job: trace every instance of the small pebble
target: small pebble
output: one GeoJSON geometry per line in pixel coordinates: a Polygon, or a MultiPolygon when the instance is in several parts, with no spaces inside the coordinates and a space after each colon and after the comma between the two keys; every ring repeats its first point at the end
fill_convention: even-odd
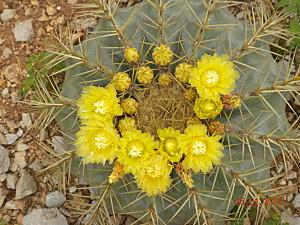
{"type": "Polygon", "coordinates": [[[5,136],[7,144],[10,145],[14,143],[15,143],[18,138],[19,137],[15,134],[11,133],[7,134],[5,136]]]}

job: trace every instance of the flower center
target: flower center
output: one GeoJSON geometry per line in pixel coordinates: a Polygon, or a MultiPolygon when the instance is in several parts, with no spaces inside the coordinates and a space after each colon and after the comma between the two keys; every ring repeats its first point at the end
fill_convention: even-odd
{"type": "Polygon", "coordinates": [[[95,145],[98,149],[102,150],[106,148],[110,145],[108,137],[107,137],[103,134],[99,133],[94,139],[95,141],[95,145]]]}
{"type": "Polygon", "coordinates": [[[97,113],[102,114],[102,115],[107,113],[108,112],[108,108],[104,101],[98,101],[94,103],[95,111],[97,113]]]}
{"type": "Polygon", "coordinates": [[[201,110],[205,113],[209,113],[215,110],[216,110],[216,105],[214,101],[210,99],[205,99],[207,100],[203,100],[201,106],[201,110]]]}
{"type": "Polygon", "coordinates": [[[135,140],[137,141],[132,141],[128,143],[127,147],[128,155],[132,157],[133,158],[141,157],[143,153],[144,149],[145,148],[143,143],[140,141],[139,141],[135,140]]]}
{"type": "Polygon", "coordinates": [[[219,75],[216,71],[212,70],[210,70],[206,72],[205,75],[205,83],[209,86],[214,86],[218,83],[219,79],[219,75]]]}
{"type": "Polygon", "coordinates": [[[168,137],[170,138],[166,138],[163,142],[163,150],[169,154],[169,155],[173,155],[177,152],[178,144],[177,140],[176,138],[168,137]]]}
{"type": "Polygon", "coordinates": [[[159,177],[163,175],[163,172],[161,166],[154,164],[156,165],[153,165],[148,167],[147,166],[145,170],[146,170],[147,175],[153,178],[155,178],[159,177]]]}
{"type": "Polygon", "coordinates": [[[205,154],[207,146],[206,148],[206,144],[201,141],[195,141],[193,145],[192,146],[193,152],[195,155],[204,154],[205,154]]]}

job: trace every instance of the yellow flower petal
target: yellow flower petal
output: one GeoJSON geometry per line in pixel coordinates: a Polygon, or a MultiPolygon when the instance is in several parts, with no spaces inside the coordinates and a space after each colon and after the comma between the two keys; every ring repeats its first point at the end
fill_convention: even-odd
{"type": "Polygon", "coordinates": [[[223,105],[221,100],[219,96],[212,96],[210,97],[205,97],[201,98],[201,97],[196,99],[195,101],[194,108],[193,107],[195,114],[196,112],[197,117],[201,119],[205,119],[214,118],[220,114],[223,108],[223,105]]]}
{"type": "Polygon", "coordinates": [[[119,136],[117,132],[110,123],[103,123],[99,122],[97,126],[82,126],[76,134],[77,138],[75,142],[76,150],[77,155],[83,158],[83,163],[104,163],[107,161],[112,162],[117,155],[118,149],[119,136]]]}
{"type": "Polygon", "coordinates": [[[93,123],[96,121],[101,121],[112,120],[116,116],[122,115],[122,110],[119,104],[119,100],[116,95],[117,95],[116,91],[113,85],[108,85],[104,88],[105,87],[88,86],[83,89],[83,93],[77,102],[78,107],[78,114],[84,125],[89,121],[93,123]]]}
{"type": "Polygon", "coordinates": [[[145,192],[150,196],[156,195],[160,193],[166,192],[167,190],[170,186],[172,181],[170,176],[171,170],[172,172],[172,167],[162,155],[156,154],[150,158],[146,161],[145,162],[143,167],[135,176],[137,183],[138,186],[145,192]]]}
{"type": "Polygon", "coordinates": [[[160,139],[160,144],[159,148],[160,154],[161,154],[171,162],[178,162],[182,157],[182,152],[180,149],[179,140],[181,136],[180,131],[174,129],[170,127],[170,128],[159,129],[158,128],[157,133],[160,139]]]}
{"type": "Polygon", "coordinates": [[[197,63],[196,67],[192,68],[190,76],[188,81],[192,86],[196,88],[199,95],[203,97],[214,95],[218,95],[222,94],[223,95],[230,94],[235,87],[235,83],[239,75],[237,71],[234,67],[234,65],[227,56],[219,56],[215,55],[211,56],[206,54],[201,57],[201,58],[197,63]]]}
{"type": "Polygon", "coordinates": [[[155,153],[154,149],[157,147],[157,143],[155,142],[153,137],[148,133],[142,133],[141,131],[135,130],[129,130],[131,131],[124,132],[120,141],[120,147],[121,149],[118,158],[121,164],[123,164],[126,172],[136,173],[136,172],[142,168],[144,163],[147,159],[148,158],[155,153]]]}
{"type": "Polygon", "coordinates": [[[185,157],[182,163],[183,168],[187,170],[191,169],[194,173],[200,172],[207,173],[211,171],[214,165],[220,164],[223,153],[223,145],[218,141],[223,137],[218,135],[209,137],[206,133],[206,129],[205,125],[189,125],[186,129],[184,134],[181,139],[181,147],[185,155],[185,157]]]}

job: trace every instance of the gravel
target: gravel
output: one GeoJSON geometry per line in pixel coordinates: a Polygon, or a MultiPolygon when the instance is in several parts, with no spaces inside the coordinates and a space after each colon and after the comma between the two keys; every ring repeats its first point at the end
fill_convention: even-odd
{"type": "Polygon", "coordinates": [[[14,163],[20,168],[23,168],[27,166],[26,157],[26,152],[24,151],[20,152],[15,152],[14,157],[15,155],[14,159],[14,163]]]}
{"type": "Polygon", "coordinates": [[[26,128],[30,128],[32,126],[32,122],[31,117],[29,113],[22,113],[22,119],[23,123],[26,128]]]}
{"type": "Polygon", "coordinates": [[[10,164],[9,151],[7,149],[0,145],[0,174],[6,173],[9,169],[10,168],[10,164]]]}
{"type": "Polygon", "coordinates": [[[300,193],[297,193],[293,201],[292,202],[293,206],[296,208],[300,208],[300,193]]]}
{"type": "Polygon", "coordinates": [[[7,177],[6,181],[6,185],[8,189],[16,189],[16,183],[18,179],[18,177],[14,174],[8,174],[7,177]]]}
{"type": "Polygon", "coordinates": [[[4,8],[3,13],[1,13],[0,17],[3,22],[6,22],[14,18],[15,12],[15,10],[13,9],[5,9],[4,8]]]}
{"type": "Polygon", "coordinates": [[[0,208],[1,208],[3,204],[8,193],[9,192],[5,189],[0,187],[0,208]]]}
{"type": "Polygon", "coordinates": [[[53,192],[49,193],[46,196],[46,205],[48,208],[52,208],[61,207],[64,203],[66,200],[66,199],[63,193],[58,191],[53,192]]]}
{"type": "Polygon", "coordinates": [[[33,32],[32,19],[28,19],[30,20],[26,20],[19,23],[12,29],[12,31],[17,42],[25,42],[30,41],[34,33],[33,32]]]}
{"type": "Polygon", "coordinates": [[[5,135],[7,145],[10,145],[15,143],[18,138],[18,136],[17,135],[13,133],[10,133],[5,135]]]}
{"type": "Polygon", "coordinates": [[[61,136],[53,136],[52,139],[52,144],[55,152],[59,154],[67,152],[66,151],[64,142],[64,138],[61,136]]]}
{"type": "Polygon", "coordinates": [[[16,187],[16,195],[15,199],[21,199],[30,195],[36,192],[37,190],[37,186],[35,181],[24,169],[21,173],[21,176],[18,181],[16,187]]]}
{"type": "Polygon", "coordinates": [[[52,208],[50,209],[44,208],[40,209],[37,209],[32,212],[24,217],[23,224],[24,225],[68,225],[66,218],[61,214],[57,208],[52,208]]]}

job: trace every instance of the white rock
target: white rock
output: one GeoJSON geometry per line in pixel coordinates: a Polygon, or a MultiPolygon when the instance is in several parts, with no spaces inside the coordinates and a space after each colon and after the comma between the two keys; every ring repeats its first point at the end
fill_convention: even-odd
{"type": "Polygon", "coordinates": [[[6,197],[8,193],[8,191],[0,187],[0,209],[2,207],[6,197]]]}
{"type": "Polygon", "coordinates": [[[65,217],[61,214],[57,208],[45,209],[47,208],[43,208],[41,209],[37,209],[32,212],[24,217],[23,221],[23,225],[68,225],[68,223],[65,217]]]}
{"type": "Polygon", "coordinates": [[[43,168],[42,167],[38,159],[35,159],[29,166],[30,170],[31,169],[35,172],[39,171],[43,168]]]}
{"type": "Polygon", "coordinates": [[[294,196],[294,194],[292,193],[287,196],[287,201],[291,202],[293,200],[294,196]]]}
{"type": "Polygon", "coordinates": [[[22,120],[26,128],[30,128],[32,125],[32,121],[29,113],[22,113],[22,120]]]}
{"type": "Polygon", "coordinates": [[[20,70],[19,65],[15,63],[13,64],[11,64],[5,67],[0,71],[1,73],[8,81],[16,83],[19,82],[19,78],[18,78],[17,74],[19,74],[20,70]]]}
{"type": "Polygon", "coordinates": [[[26,159],[26,152],[22,151],[24,152],[17,152],[13,155],[15,156],[14,158],[14,162],[18,167],[22,168],[26,167],[27,164],[26,159]]]}
{"type": "Polygon", "coordinates": [[[2,55],[5,59],[8,59],[13,52],[12,51],[10,48],[4,48],[2,55]]]}
{"type": "Polygon", "coordinates": [[[75,193],[77,189],[76,186],[71,186],[69,190],[70,193],[75,193]]]}
{"type": "Polygon", "coordinates": [[[9,98],[9,89],[8,88],[4,88],[1,93],[2,97],[5,98],[9,98]]]}
{"type": "Polygon", "coordinates": [[[18,137],[22,137],[22,136],[24,133],[22,129],[19,129],[16,134],[18,137]]]}
{"type": "Polygon", "coordinates": [[[285,179],[281,179],[279,183],[281,186],[285,186],[287,183],[285,179]]]}
{"type": "Polygon", "coordinates": [[[13,18],[15,14],[15,10],[13,9],[5,9],[4,8],[3,13],[1,13],[0,17],[3,22],[6,22],[12,19],[13,19],[13,18]]]}
{"type": "Polygon", "coordinates": [[[17,146],[17,151],[25,151],[29,149],[29,146],[26,144],[22,143],[18,143],[17,146]]]}
{"type": "Polygon", "coordinates": [[[300,223],[300,217],[296,217],[291,215],[290,214],[287,209],[286,211],[285,209],[285,211],[281,213],[282,222],[285,223],[289,223],[289,225],[299,225],[300,223]]]}
{"type": "Polygon", "coordinates": [[[293,206],[296,208],[300,208],[300,193],[297,193],[293,201],[292,202],[293,206]]]}
{"type": "Polygon", "coordinates": [[[67,4],[76,4],[78,1],[79,0],[67,0],[67,4]]]}
{"type": "Polygon", "coordinates": [[[6,185],[8,189],[15,189],[16,187],[16,183],[18,178],[17,177],[15,174],[8,174],[6,181],[6,185]]]}
{"type": "Polygon", "coordinates": [[[13,210],[17,210],[18,208],[18,207],[15,202],[16,201],[11,200],[7,202],[6,203],[4,207],[6,209],[13,210]]]}
{"type": "Polygon", "coordinates": [[[0,174],[6,173],[9,170],[10,164],[9,151],[7,149],[0,145],[0,174]]]}
{"type": "Polygon", "coordinates": [[[283,162],[279,162],[276,169],[277,171],[276,170],[277,174],[279,174],[284,170],[284,166],[283,162]]]}
{"type": "Polygon", "coordinates": [[[63,153],[66,152],[65,147],[64,140],[62,136],[53,136],[52,139],[52,144],[55,152],[61,154],[59,153],[63,153]]]}
{"type": "Polygon", "coordinates": [[[295,179],[297,178],[297,172],[293,171],[289,171],[287,175],[286,176],[287,181],[288,180],[295,179]]]}
{"type": "Polygon", "coordinates": [[[8,145],[15,143],[15,142],[18,138],[18,136],[17,135],[13,133],[10,133],[5,135],[6,141],[8,145]]]}
{"type": "Polygon", "coordinates": [[[16,200],[21,199],[34,193],[37,191],[37,186],[35,181],[25,170],[21,172],[21,176],[18,181],[16,187],[16,196],[15,198],[16,200]]]}
{"type": "Polygon", "coordinates": [[[4,182],[6,180],[7,176],[7,174],[0,174],[0,182],[4,182]]]}
{"type": "Polygon", "coordinates": [[[16,25],[12,30],[13,33],[16,40],[17,41],[23,41],[25,42],[30,40],[34,33],[33,32],[32,19],[28,19],[30,20],[23,21],[16,25]]]}
{"type": "Polygon", "coordinates": [[[5,137],[1,132],[0,135],[0,144],[5,145],[7,144],[7,142],[5,137]]]}
{"type": "Polygon", "coordinates": [[[62,206],[66,200],[66,199],[63,193],[56,191],[54,192],[48,193],[46,196],[46,206],[49,208],[57,208],[62,206]]]}

